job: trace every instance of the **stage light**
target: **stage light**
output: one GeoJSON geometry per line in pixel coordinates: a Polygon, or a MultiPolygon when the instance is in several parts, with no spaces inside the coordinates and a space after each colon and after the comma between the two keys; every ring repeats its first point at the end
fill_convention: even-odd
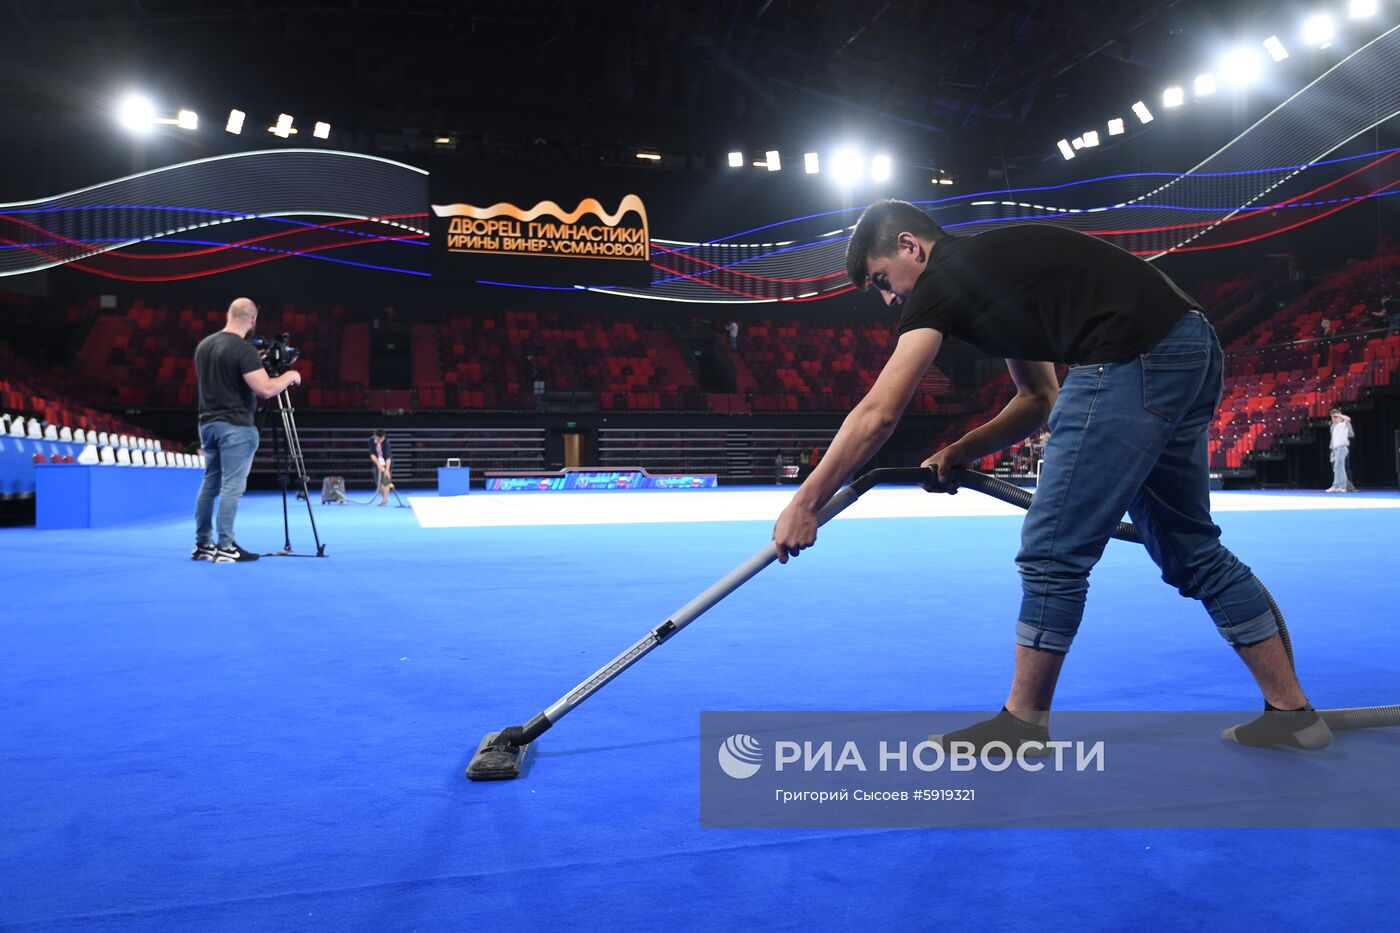
{"type": "Polygon", "coordinates": [[[765,158],[767,170],[771,172],[781,171],[781,162],[779,150],[768,150],[765,154],[765,158]]]}
{"type": "Polygon", "coordinates": [[[1144,101],[1139,101],[1132,105],[1132,109],[1142,124],[1146,124],[1151,123],[1154,119],[1153,115],[1147,106],[1144,101]]]}
{"type": "Polygon", "coordinates": [[[313,137],[320,139],[328,139],[330,131],[330,124],[326,122],[315,122],[313,129],[313,137]]]}
{"type": "Polygon", "coordinates": [[[1062,139],[1058,141],[1057,145],[1065,160],[1071,160],[1076,156],[1073,148],[1067,139],[1062,139]]]}
{"type": "Polygon", "coordinates": [[[636,153],[636,158],[643,160],[654,161],[660,161],[662,156],[658,153],[649,151],[640,151],[636,153]]]}
{"type": "Polygon", "coordinates": [[[1082,138],[1084,147],[1088,148],[1097,147],[1100,143],[1100,139],[1097,130],[1092,130],[1084,133],[1082,138]]]}
{"type": "Polygon", "coordinates": [[[728,153],[728,165],[732,168],[738,168],[743,167],[744,161],[744,153],[736,151],[732,151],[728,153]]]}
{"type": "Polygon", "coordinates": [[[1349,16],[1352,18],[1365,18],[1374,15],[1378,12],[1378,4],[1377,0],[1350,0],[1348,7],[1349,16]]]}
{"type": "Polygon", "coordinates": [[[1084,138],[1082,135],[1074,138],[1071,142],[1071,144],[1074,150],[1078,150],[1084,148],[1085,144],[1084,138]]]}
{"type": "Polygon", "coordinates": [[[1184,102],[1184,92],[1182,88],[1178,86],[1166,88],[1163,94],[1163,106],[1169,108],[1181,106],[1184,102]]]}
{"type": "Polygon", "coordinates": [[[1281,62],[1289,57],[1289,53],[1277,36],[1271,36],[1263,41],[1263,45],[1269,53],[1272,59],[1276,62],[1281,62]]]}
{"type": "Polygon", "coordinates": [[[891,160],[889,156],[885,154],[876,154],[871,161],[871,177],[873,181],[880,182],[886,181],[890,178],[891,172],[891,160]]]}
{"type": "Polygon", "coordinates": [[[1316,45],[1324,48],[1329,45],[1335,34],[1335,24],[1331,17],[1324,14],[1320,14],[1309,18],[1302,27],[1303,40],[1310,45],[1316,45]]]}
{"type": "Polygon", "coordinates": [[[943,172],[937,180],[939,185],[951,185],[955,183],[954,179],[943,172]]]}
{"type": "Polygon", "coordinates": [[[227,132],[234,134],[241,134],[246,115],[243,111],[236,109],[231,109],[225,128],[227,132]]]}
{"type": "Polygon", "coordinates": [[[840,186],[852,186],[860,182],[863,172],[863,158],[855,149],[843,148],[835,153],[831,161],[831,175],[840,186]]]}
{"type": "Polygon", "coordinates": [[[1209,72],[1196,77],[1193,87],[1194,93],[1197,97],[1202,97],[1212,95],[1217,89],[1217,84],[1215,76],[1209,72]]]}
{"type": "Polygon", "coordinates": [[[117,113],[118,122],[127,130],[140,135],[150,131],[155,123],[156,116],[153,104],[146,98],[139,95],[133,94],[127,96],[120,102],[117,113]]]}
{"type": "Polygon", "coordinates": [[[1123,118],[1113,118],[1108,121],[1107,126],[1109,136],[1115,136],[1125,134],[1125,123],[1123,118]]]}
{"type": "Polygon", "coordinates": [[[269,128],[269,132],[284,139],[297,132],[293,125],[293,116],[283,113],[279,115],[275,125],[269,128]]]}
{"type": "Polygon", "coordinates": [[[182,129],[192,130],[196,130],[198,126],[198,118],[196,112],[189,110],[179,110],[177,117],[177,126],[182,129]]]}
{"type": "Polygon", "coordinates": [[[1222,80],[1227,84],[1234,87],[1246,87],[1257,79],[1261,71],[1261,63],[1258,57],[1253,51],[1246,49],[1236,49],[1227,54],[1222,60],[1220,70],[1222,80]]]}
{"type": "Polygon", "coordinates": [[[820,172],[819,155],[815,152],[808,152],[804,154],[804,170],[806,174],[816,174],[820,172]]]}

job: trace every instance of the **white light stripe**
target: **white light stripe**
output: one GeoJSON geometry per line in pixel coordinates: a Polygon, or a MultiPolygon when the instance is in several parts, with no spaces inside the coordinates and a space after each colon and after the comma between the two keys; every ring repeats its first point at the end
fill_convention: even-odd
{"type": "Polygon", "coordinates": [[[109,187],[120,183],[192,166],[226,160],[265,155],[304,154],[327,155],[368,160],[406,169],[425,176],[429,175],[429,171],[408,164],[378,156],[337,150],[302,148],[290,148],[274,150],[259,150],[208,157],[149,170],[50,196],[26,201],[0,202],[0,209],[5,209],[46,203],[58,199],[109,187]]]}
{"type": "MultiPolygon", "coordinates": [[[[1344,66],[1353,58],[1400,30],[1400,25],[1390,30],[1358,49],[1271,110],[1249,127],[1192,168],[1141,198],[1134,199],[1129,203],[1136,203],[1160,192],[1187,177],[1205,165],[1310,89],[1344,66]]],[[[1390,114],[1319,154],[1300,168],[1192,236],[1177,245],[1145,257],[1149,261],[1153,261],[1198,238],[1236,215],[1282,183],[1306,168],[1310,167],[1351,140],[1397,115],[1390,114]]]]}
{"type": "MultiPolygon", "coordinates": [[[[290,210],[246,215],[238,217],[222,218],[174,230],[166,231],[110,244],[64,259],[8,271],[0,270],[0,277],[17,275],[46,270],[119,250],[143,242],[159,239],[173,233],[210,227],[224,223],[290,216],[317,216],[359,220],[378,223],[421,234],[427,231],[398,223],[362,215],[314,210],[290,210]]],[[[260,247],[256,244],[242,245],[229,244],[230,249],[247,249],[255,251],[274,251],[294,255],[294,251],[260,247]]],[[[302,228],[307,231],[315,228],[302,228]]]]}
{"type": "Polygon", "coordinates": [[[671,240],[652,237],[651,242],[671,246],[684,246],[730,248],[763,248],[780,247],[794,245],[798,241],[785,241],[774,243],[741,243],[698,241],[687,241],[671,240]]]}
{"type": "Polygon", "coordinates": [[[635,293],[600,287],[586,287],[587,291],[624,297],[651,300],[684,303],[719,304],[768,304],[780,299],[747,299],[737,298],[733,300],[671,297],[649,294],[635,293]]]}

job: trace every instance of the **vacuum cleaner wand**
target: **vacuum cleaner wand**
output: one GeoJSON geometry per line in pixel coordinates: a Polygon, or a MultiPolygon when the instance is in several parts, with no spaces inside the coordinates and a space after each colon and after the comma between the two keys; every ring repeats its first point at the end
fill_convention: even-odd
{"type": "MultiPolygon", "coordinates": [[[[770,542],[742,564],[670,616],[661,624],[523,726],[511,726],[484,737],[466,770],[467,777],[477,781],[514,779],[519,776],[529,744],[574,708],[776,560],[776,551],[770,542]]],[[[855,502],[865,491],[880,483],[929,486],[937,487],[937,475],[929,468],[873,470],[837,492],[818,513],[819,525],[825,523],[855,502]]]]}
{"type": "MultiPolygon", "coordinates": [[[[483,737],[465,772],[474,781],[507,780],[519,777],[530,744],[574,708],[776,560],[776,550],[770,543],[672,615],[668,619],[524,725],[508,727],[483,737]]],[[[1033,495],[1025,489],[976,471],[954,468],[951,483],[939,483],[935,467],[883,468],[867,472],[836,493],[817,515],[821,526],[854,503],[861,495],[878,485],[914,485],[931,492],[950,492],[961,486],[977,490],[1012,505],[1029,509],[1033,495]]],[[[1319,714],[1333,730],[1400,725],[1400,705],[1342,710],[1319,710],[1319,714]]],[[[1120,521],[1112,538],[1140,543],[1142,538],[1133,524],[1120,521]]],[[[1279,626],[1291,662],[1291,643],[1281,611],[1265,589],[1279,626]]]]}

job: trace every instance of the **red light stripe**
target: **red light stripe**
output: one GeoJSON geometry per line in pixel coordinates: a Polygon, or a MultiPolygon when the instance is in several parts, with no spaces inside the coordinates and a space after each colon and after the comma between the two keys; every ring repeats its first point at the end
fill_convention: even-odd
{"type": "MultiPolygon", "coordinates": [[[[1400,184],[1400,179],[1356,200],[1336,206],[1315,216],[1285,227],[1270,230],[1257,235],[1223,243],[1175,248],[1169,251],[1170,254],[1217,249],[1250,243],[1283,233],[1312,223],[1359,203],[1395,186],[1400,184]]],[[[1161,252],[1160,249],[1134,253],[1139,256],[1161,252]]]]}
{"type": "Polygon", "coordinates": [[[1350,173],[1307,192],[1272,205],[1243,213],[1219,222],[1206,221],[1186,224],[1118,230],[1089,231],[1098,236],[1123,235],[1182,230],[1236,222],[1266,211],[1286,206],[1295,201],[1310,197],[1389,159],[1400,153],[1400,151],[1380,158],[1350,173]]]}
{"type": "MultiPolygon", "coordinates": [[[[253,257],[247,261],[189,273],[165,275],[132,275],[98,269],[81,262],[71,262],[67,265],[89,273],[113,279],[136,282],[155,282],[185,280],[241,269],[272,261],[349,246],[362,244],[368,241],[358,240],[321,245],[317,247],[253,257]]],[[[410,239],[424,239],[427,235],[418,235],[410,239]]]]}

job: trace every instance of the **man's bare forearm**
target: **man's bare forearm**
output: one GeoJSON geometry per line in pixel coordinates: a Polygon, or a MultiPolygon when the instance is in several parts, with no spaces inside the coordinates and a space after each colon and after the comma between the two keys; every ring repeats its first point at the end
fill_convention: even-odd
{"type": "Polygon", "coordinates": [[[290,370],[276,378],[271,378],[264,384],[262,389],[255,391],[261,398],[269,400],[279,395],[288,388],[293,385],[297,377],[293,371],[290,370]]]}
{"type": "Polygon", "coordinates": [[[847,415],[824,458],[794,496],[794,503],[815,511],[822,507],[857,468],[868,461],[883,445],[898,424],[898,419],[880,413],[869,406],[859,405],[847,415]]]}
{"type": "Polygon", "coordinates": [[[1025,438],[1040,428],[1046,421],[1053,405],[1037,397],[1017,395],[992,419],[967,434],[957,442],[969,461],[974,461],[989,454],[999,451],[1025,438]]]}

